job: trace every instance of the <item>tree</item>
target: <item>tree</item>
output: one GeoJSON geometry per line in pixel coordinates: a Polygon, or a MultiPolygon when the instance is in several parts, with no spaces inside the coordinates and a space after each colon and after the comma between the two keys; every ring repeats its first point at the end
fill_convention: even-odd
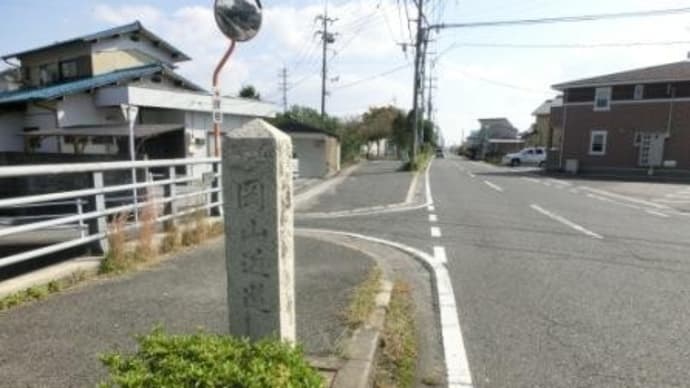
{"type": "Polygon", "coordinates": [[[336,117],[325,115],[323,118],[319,112],[312,108],[304,106],[293,105],[286,113],[278,113],[272,121],[276,126],[280,127],[280,124],[285,122],[294,121],[309,125],[313,127],[322,129],[330,133],[335,134],[341,125],[340,120],[336,117]]]}
{"type": "MultiPolygon", "coordinates": [[[[368,111],[362,115],[361,130],[362,134],[367,143],[367,156],[369,153],[369,143],[373,142],[377,142],[383,139],[391,138],[393,131],[393,125],[396,118],[401,112],[399,109],[392,106],[385,106],[381,107],[370,107],[368,111]]],[[[381,156],[379,147],[377,147],[377,156],[381,156]]]]}
{"type": "Polygon", "coordinates": [[[257,100],[261,100],[260,94],[259,94],[254,86],[250,85],[245,85],[247,86],[243,86],[239,92],[239,97],[244,98],[257,100]]]}

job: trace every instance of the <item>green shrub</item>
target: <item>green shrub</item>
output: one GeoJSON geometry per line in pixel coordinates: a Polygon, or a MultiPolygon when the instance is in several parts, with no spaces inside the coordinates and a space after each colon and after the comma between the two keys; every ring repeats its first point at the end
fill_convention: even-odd
{"type": "Polygon", "coordinates": [[[134,355],[125,355],[114,353],[102,356],[101,360],[110,371],[110,378],[99,386],[104,387],[201,387],[205,388],[224,387],[262,388],[267,387],[294,387],[319,388],[323,385],[321,375],[307,364],[300,348],[293,348],[289,345],[278,341],[266,340],[254,343],[225,336],[199,333],[192,335],[168,335],[161,329],[155,329],[151,334],[137,338],[138,350],[134,355]]]}

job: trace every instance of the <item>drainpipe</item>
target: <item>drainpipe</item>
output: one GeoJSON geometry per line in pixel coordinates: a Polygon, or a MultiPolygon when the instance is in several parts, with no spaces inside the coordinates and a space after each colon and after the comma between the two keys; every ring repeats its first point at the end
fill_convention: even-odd
{"type": "Polygon", "coordinates": [[[674,108],[674,103],[676,91],[675,87],[671,86],[670,89],[671,98],[669,104],[669,110],[667,122],[667,131],[666,135],[667,139],[671,137],[671,132],[674,108]]]}
{"type": "Polygon", "coordinates": [[[564,144],[566,132],[567,114],[566,92],[564,93],[563,100],[563,106],[562,104],[563,109],[562,116],[562,132],[560,141],[559,162],[559,170],[563,169],[564,148],[564,144]]]}

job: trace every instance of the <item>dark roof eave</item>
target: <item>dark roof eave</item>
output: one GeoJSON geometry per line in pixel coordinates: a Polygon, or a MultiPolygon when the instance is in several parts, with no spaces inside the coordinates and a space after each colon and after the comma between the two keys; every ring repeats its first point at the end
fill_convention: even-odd
{"type": "Polygon", "coordinates": [[[551,88],[558,91],[564,91],[568,89],[578,88],[603,87],[629,85],[646,84],[655,83],[678,82],[690,82],[690,78],[679,78],[675,79],[649,79],[645,80],[623,81],[612,82],[586,83],[565,83],[552,85],[551,88]]]}
{"type": "Polygon", "coordinates": [[[167,50],[177,55],[175,62],[182,62],[192,60],[189,56],[179,50],[172,45],[144,27],[139,21],[121,26],[115,27],[107,30],[70,39],[35,48],[1,56],[0,59],[7,60],[46,50],[81,42],[93,42],[101,39],[120,35],[133,32],[141,32],[150,40],[165,48],[167,50]]]}

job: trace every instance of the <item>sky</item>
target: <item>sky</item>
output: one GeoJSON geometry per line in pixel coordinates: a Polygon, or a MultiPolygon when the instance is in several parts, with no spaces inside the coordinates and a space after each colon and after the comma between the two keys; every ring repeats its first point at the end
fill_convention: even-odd
{"type": "MultiPolygon", "coordinates": [[[[435,53],[433,73],[435,117],[447,144],[456,144],[478,126],[477,118],[506,117],[520,130],[527,130],[534,119],[531,114],[543,101],[558,94],[549,86],[561,82],[640,67],[685,60],[690,49],[690,13],[679,15],[560,24],[442,30],[432,35],[429,51],[435,53]],[[633,42],[666,42],[650,46],[545,48],[507,47],[489,47],[485,45],[594,45],[633,42]]],[[[178,72],[203,86],[209,87],[212,72],[228,43],[215,26],[210,0],[0,0],[0,54],[6,54],[140,20],[148,28],[192,57],[192,61],[181,63],[178,72]]],[[[403,52],[403,44],[412,42],[407,20],[416,16],[410,0],[328,0],[328,16],[337,19],[330,28],[337,34],[335,43],[329,46],[328,113],[343,117],[358,116],[370,107],[392,104],[408,110],[412,104],[412,51],[403,52]],[[404,3],[411,4],[406,12],[404,3]]],[[[321,52],[316,17],[324,12],[324,0],[263,0],[264,16],[262,29],[256,38],[240,45],[222,75],[223,94],[236,94],[243,85],[253,84],[265,100],[282,104],[279,74],[284,66],[288,74],[288,103],[320,108],[320,76],[321,52]]],[[[551,17],[671,8],[690,7],[690,0],[490,0],[476,1],[454,0],[427,0],[426,18],[432,22],[466,22],[551,17]]]]}

